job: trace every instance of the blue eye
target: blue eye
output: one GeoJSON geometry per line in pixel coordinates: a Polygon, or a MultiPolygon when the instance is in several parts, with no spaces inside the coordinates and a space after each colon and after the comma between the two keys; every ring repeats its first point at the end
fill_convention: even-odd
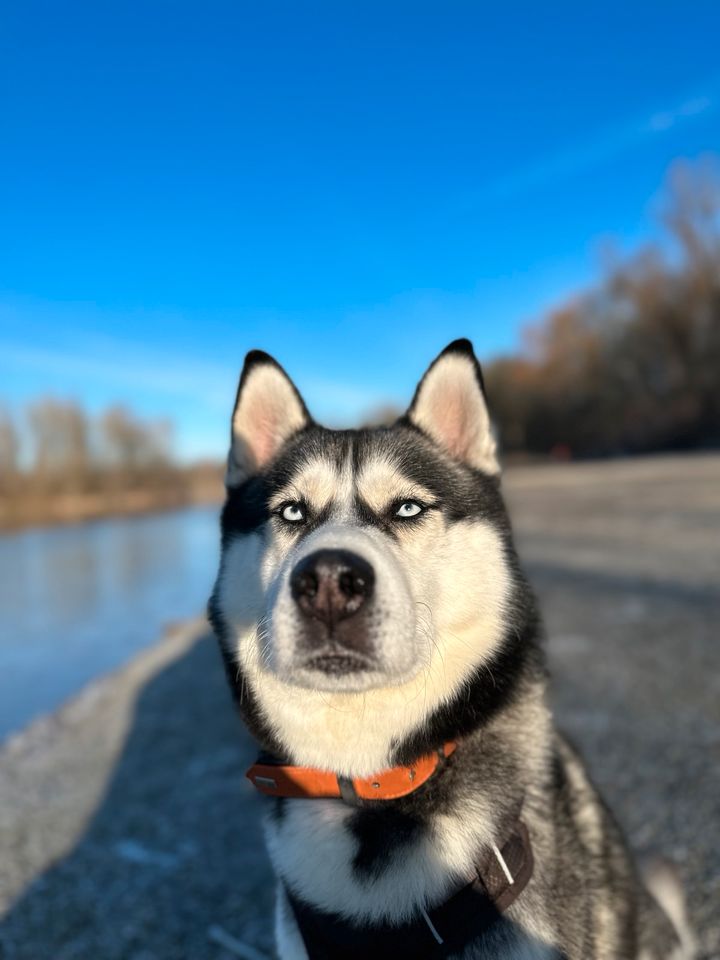
{"type": "Polygon", "coordinates": [[[424,509],[417,503],[413,501],[406,501],[399,506],[394,515],[400,518],[411,518],[420,514],[424,509]]]}
{"type": "Polygon", "coordinates": [[[304,521],[306,517],[305,511],[302,505],[298,502],[292,502],[285,505],[282,509],[280,515],[287,522],[296,524],[304,521]]]}

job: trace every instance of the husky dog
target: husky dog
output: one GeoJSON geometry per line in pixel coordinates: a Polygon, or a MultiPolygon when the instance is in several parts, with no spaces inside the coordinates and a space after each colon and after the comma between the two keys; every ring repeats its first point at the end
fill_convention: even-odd
{"type": "Polygon", "coordinates": [[[335,431],[317,425],[284,370],[267,354],[253,350],[246,358],[235,403],[222,524],[222,560],[209,609],[237,704],[265,756],[249,775],[257,787],[270,795],[266,820],[267,845],[278,879],[276,938],[281,958],[454,957],[501,960],[656,960],[691,956],[680,894],[668,877],[656,878],[654,897],[642,882],[615,823],[573,749],[554,729],[546,701],[546,677],[536,603],[519,565],[500,488],[498,458],[479,365],[468,341],[459,339],[440,353],[420,382],[407,413],[391,427],[335,431]]]}

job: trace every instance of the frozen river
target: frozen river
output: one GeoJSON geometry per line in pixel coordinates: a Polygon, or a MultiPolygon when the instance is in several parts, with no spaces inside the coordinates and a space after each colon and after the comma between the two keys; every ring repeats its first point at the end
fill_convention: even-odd
{"type": "Polygon", "coordinates": [[[0,536],[0,739],[25,725],[36,716],[52,710],[91,679],[124,663],[133,653],[157,640],[165,624],[202,613],[211,588],[219,548],[218,507],[201,507],[172,512],[27,531],[0,536]]]}

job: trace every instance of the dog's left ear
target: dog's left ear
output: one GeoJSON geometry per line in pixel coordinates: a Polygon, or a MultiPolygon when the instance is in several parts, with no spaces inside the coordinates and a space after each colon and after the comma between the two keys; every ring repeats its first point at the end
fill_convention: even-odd
{"type": "Polygon", "coordinates": [[[497,475],[501,471],[496,454],[496,444],[486,403],[481,370],[469,339],[459,339],[448,345],[433,362],[418,385],[415,395],[406,415],[409,421],[428,435],[456,459],[488,474],[497,475]]]}
{"type": "Polygon", "coordinates": [[[238,388],[232,420],[231,441],[226,478],[226,487],[235,487],[263,469],[275,456],[287,440],[313,422],[297,389],[284,370],[269,354],[254,349],[246,357],[238,388]]]}

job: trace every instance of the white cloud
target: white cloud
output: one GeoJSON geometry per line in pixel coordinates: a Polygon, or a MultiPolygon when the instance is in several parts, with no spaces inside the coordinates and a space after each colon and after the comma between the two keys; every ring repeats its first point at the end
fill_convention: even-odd
{"type": "Polygon", "coordinates": [[[718,97],[716,90],[718,84],[714,83],[710,92],[704,95],[688,98],[672,108],[655,111],[648,117],[598,131],[593,137],[537,159],[528,166],[516,170],[482,187],[471,199],[471,203],[504,200],[533,189],[612,160],[658,136],[666,133],[684,122],[690,121],[708,113],[717,107],[718,97]]]}
{"type": "Polygon", "coordinates": [[[715,104],[710,96],[703,96],[687,100],[674,109],[659,112],[652,115],[648,121],[645,130],[650,133],[662,133],[670,129],[684,119],[697,116],[710,110],[715,104]]]}

